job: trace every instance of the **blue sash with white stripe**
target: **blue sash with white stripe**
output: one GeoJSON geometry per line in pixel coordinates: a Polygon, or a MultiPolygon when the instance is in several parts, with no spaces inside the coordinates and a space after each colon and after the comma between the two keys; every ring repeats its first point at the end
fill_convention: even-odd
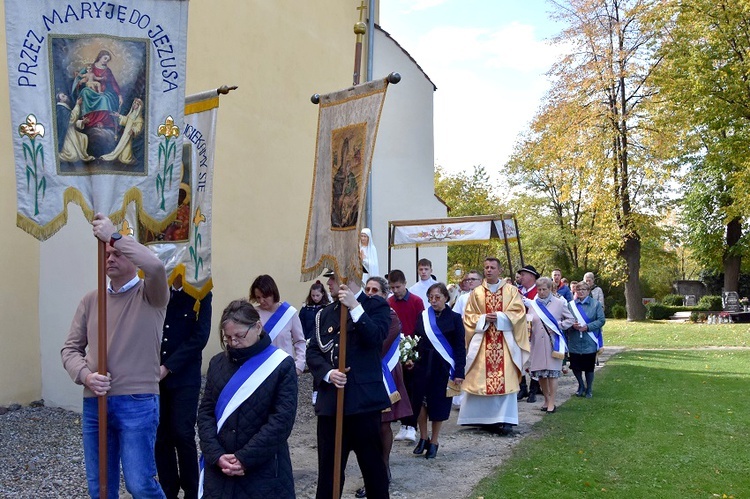
{"type": "Polygon", "coordinates": [[[393,404],[401,399],[399,392],[392,374],[392,371],[396,366],[400,358],[400,340],[404,337],[401,333],[397,338],[395,338],[382,360],[381,365],[383,376],[383,381],[392,403],[393,404]]]}
{"type": "Polygon", "coordinates": [[[535,300],[529,301],[536,314],[548,329],[553,332],[552,343],[553,351],[552,355],[554,358],[563,359],[567,350],[567,345],[558,323],[556,319],[547,308],[543,302],[539,301],[538,296],[535,300]]]}
{"type": "MultiPolygon", "coordinates": [[[[227,418],[243,403],[252,395],[255,391],[275,370],[285,358],[290,355],[270,344],[263,351],[247,360],[233,375],[222,390],[216,402],[215,413],[218,434],[227,418]]],[[[203,496],[204,466],[204,459],[201,454],[200,462],[199,497],[203,496]]]]}
{"type": "Polygon", "coordinates": [[[453,350],[447,339],[437,326],[435,312],[432,307],[429,307],[422,312],[422,320],[426,335],[439,355],[450,365],[450,370],[449,379],[455,380],[455,363],[453,357],[453,350]]]}
{"type": "MultiPolygon", "coordinates": [[[[571,301],[570,303],[572,306],[570,307],[572,312],[576,317],[579,324],[587,324],[591,321],[585,312],[580,302],[571,301]]],[[[600,328],[594,332],[588,330],[587,333],[592,340],[597,344],[597,349],[601,350],[604,346],[602,333],[600,328]]]]}
{"type": "Polygon", "coordinates": [[[264,325],[264,328],[268,333],[272,341],[273,341],[293,317],[297,310],[287,302],[282,302],[276,311],[275,311],[264,325]]]}

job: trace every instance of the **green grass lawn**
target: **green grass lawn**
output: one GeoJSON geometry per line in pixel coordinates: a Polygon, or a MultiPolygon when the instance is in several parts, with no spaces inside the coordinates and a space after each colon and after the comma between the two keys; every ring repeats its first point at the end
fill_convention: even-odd
{"type": "MultiPolygon", "coordinates": [[[[571,398],[555,414],[544,418],[533,430],[538,436],[524,439],[498,473],[481,482],[471,497],[498,498],[568,498],[591,497],[646,498],[677,498],[750,497],[750,399],[747,395],[750,384],[750,350],[698,350],[628,351],[610,359],[605,368],[597,373],[593,399],[571,398]]],[[[649,332],[647,327],[614,321],[605,327],[612,344],[628,344],[612,339],[653,335],[656,339],[644,342],[649,348],[668,344],[681,347],[709,335],[720,335],[730,345],[744,345],[749,332],[736,326],[665,326],[669,331],[649,332]]]]}
{"type": "Polygon", "coordinates": [[[624,346],[630,348],[690,348],[712,346],[728,346],[745,347],[750,346],[750,324],[719,324],[715,325],[658,321],[628,322],[624,320],[608,319],[603,329],[605,345],[611,345],[624,346]]]}

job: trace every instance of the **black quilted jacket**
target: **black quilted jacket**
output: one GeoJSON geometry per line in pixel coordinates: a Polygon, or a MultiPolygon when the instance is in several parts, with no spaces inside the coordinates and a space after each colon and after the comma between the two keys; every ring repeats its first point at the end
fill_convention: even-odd
{"type": "MultiPolygon", "coordinates": [[[[231,359],[225,352],[212,357],[209,365],[205,393],[199,407],[198,418],[200,444],[205,462],[204,498],[253,498],[274,499],[295,498],[291,461],[287,441],[295,420],[297,404],[297,378],[294,361],[291,357],[286,358],[252,395],[229,416],[217,436],[216,429],[215,405],[222,389],[241,365],[239,361],[231,359]],[[234,454],[246,468],[245,476],[225,476],[216,464],[220,456],[225,453],[234,454]]],[[[260,352],[270,344],[270,340],[266,334],[258,343],[249,348],[251,356],[260,352]]]]}

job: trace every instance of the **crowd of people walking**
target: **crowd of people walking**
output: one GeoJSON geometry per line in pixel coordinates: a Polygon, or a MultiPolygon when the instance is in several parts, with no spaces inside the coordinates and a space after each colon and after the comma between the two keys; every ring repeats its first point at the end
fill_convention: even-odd
{"type": "MultiPolygon", "coordinates": [[[[389,463],[394,440],[414,442],[413,454],[430,460],[439,456],[441,429],[455,405],[459,410],[457,422],[507,436],[518,423],[518,401],[534,402],[542,395],[541,411],[555,414],[557,385],[567,359],[578,384],[577,396],[593,398],[594,367],[603,343],[601,331],[604,324],[603,295],[589,272],[582,282],[568,284],[557,269],[550,278],[542,277],[531,264],[520,268],[515,281],[501,277],[504,271],[498,258],[486,257],[482,271],[471,270],[462,276],[457,296],[432,275],[432,262],[423,258],[417,264],[418,281],[409,288],[403,270],[394,270],[380,277],[371,232],[364,230],[361,239],[364,282],[351,280],[345,285],[334,271],[327,271],[312,285],[300,311],[282,299],[275,279],[265,273],[252,280],[247,298],[232,301],[223,309],[219,325],[220,352],[209,360],[204,396],[199,400],[201,353],[210,336],[211,294],[196,301],[184,293],[180,275],[168,283],[163,265],[145,247],[130,237],[122,238],[107,217],[97,215],[92,223],[95,237],[107,243],[110,373],[97,373],[95,296],[91,293],[83,299],[61,352],[64,366],[75,382],[84,385],[83,424],[87,477],[91,497],[100,497],[96,397],[106,394],[110,423],[107,454],[109,476],[118,477],[121,463],[127,489],[136,498],[239,498],[296,497],[288,443],[299,403],[313,403],[317,417],[318,499],[332,497],[335,485],[343,490],[347,458],[354,451],[364,480],[355,497],[387,498],[392,477],[389,463]],[[313,375],[313,400],[298,401],[298,377],[307,370],[313,375]],[[199,466],[195,438],[196,418],[201,454],[199,466]],[[402,424],[394,437],[392,423],[398,421],[402,424]],[[343,409],[342,420],[336,421],[339,403],[343,409]],[[335,458],[340,438],[340,459],[335,458]]],[[[117,487],[108,488],[106,498],[117,498],[117,487]]]]}

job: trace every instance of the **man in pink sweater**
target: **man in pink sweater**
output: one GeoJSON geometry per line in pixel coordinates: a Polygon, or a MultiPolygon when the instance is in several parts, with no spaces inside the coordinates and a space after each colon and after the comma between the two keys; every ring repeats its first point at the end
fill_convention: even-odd
{"type": "Polygon", "coordinates": [[[108,499],[118,499],[119,467],[121,463],[127,489],[135,499],[165,497],[156,477],[154,446],[159,417],[160,350],[162,327],[169,298],[166,270],[160,260],[147,248],[130,237],[123,237],[105,215],[97,214],[92,222],[94,236],[107,243],[107,272],[110,282],[107,292],[107,375],[98,374],[98,340],[97,291],[88,292],[80,302],[61,352],[64,367],[75,382],[84,386],[82,428],[87,481],[91,498],[99,498],[98,397],[106,394],[108,424],[107,447],[108,499]],[[139,267],[146,276],[141,280],[136,273],[139,267]]]}

